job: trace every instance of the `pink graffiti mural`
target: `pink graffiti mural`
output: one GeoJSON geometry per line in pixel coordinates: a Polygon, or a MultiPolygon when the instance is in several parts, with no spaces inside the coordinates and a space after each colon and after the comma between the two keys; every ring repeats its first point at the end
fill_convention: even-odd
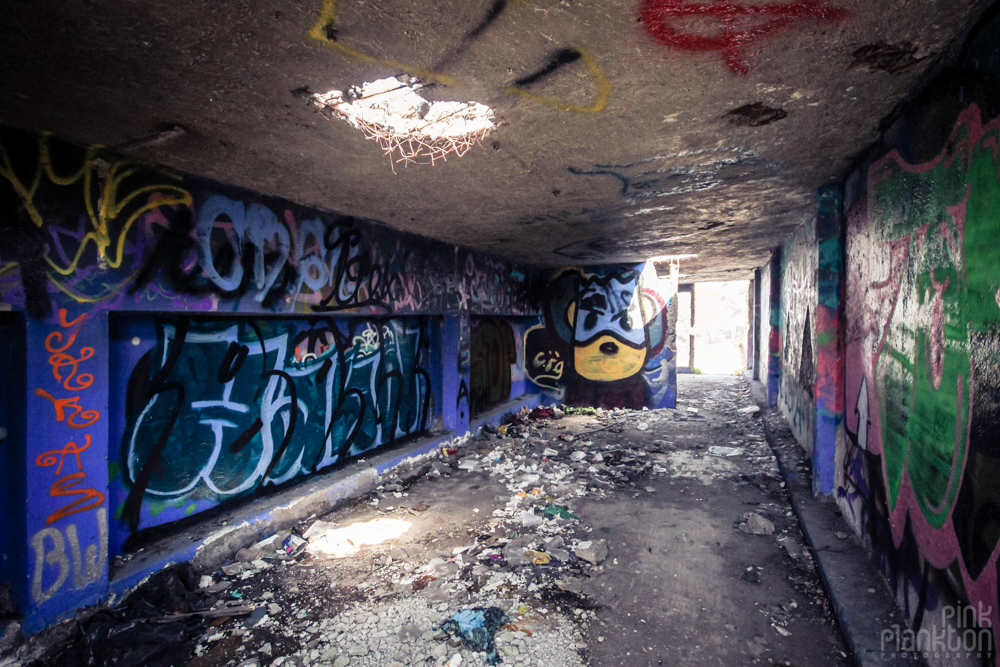
{"type": "Polygon", "coordinates": [[[986,608],[993,628],[1000,620],[997,587],[1000,494],[994,481],[1000,468],[1000,446],[997,442],[1000,350],[1000,305],[996,297],[1000,282],[1000,250],[995,241],[1000,225],[1000,119],[983,126],[978,108],[971,106],[960,116],[949,141],[937,158],[922,164],[909,164],[894,150],[869,168],[867,197],[856,202],[848,216],[847,341],[847,426],[856,452],[848,453],[840,495],[854,508],[858,497],[877,487],[885,497],[876,499],[886,513],[895,549],[900,547],[911,530],[923,560],[941,571],[957,563],[969,602],[986,608]],[[879,459],[881,479],[865,479],[863,457],[879,459]]]}

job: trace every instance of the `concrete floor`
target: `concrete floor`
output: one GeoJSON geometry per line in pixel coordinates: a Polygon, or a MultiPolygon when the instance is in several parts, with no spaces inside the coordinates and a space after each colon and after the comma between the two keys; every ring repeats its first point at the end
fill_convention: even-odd
{"type": "MultiPolygon", "coordinates": [[[[240,559],[201,581],[198,607],[215,609],[187,646],[188,657],[174,663],[202,667],[226,665],[486,665],[485,656],[448,643],[439,625],[462,608],[498,606],[508,614],[497,641],[502,664],[552,666],[781,664],[819,666],[852,664],[794,515],[745,381],[737,376],[681,376],[677,410],[621,411],[533,420],[467,441],[412,482],[388,480],[378,493],[321,518],[310,534],[310,544],[291,558],[270,547],[241,553],[240,559]],[[377,544],[364,546],[335,540],[331,530],[382,520],[399,529],[377,544]],[[538,526],[524,527],[524,512],[557,504],[579,518],[542,519],[538,526]],[[773,534],[751,534],[739,528],[751,511],[774,524],[773,534]],[[547,553],[549,564],[531,564],[524,549],[547,553]]],[[[35,652],[36,664],[66,664],[67,651],[35,652]]]]}

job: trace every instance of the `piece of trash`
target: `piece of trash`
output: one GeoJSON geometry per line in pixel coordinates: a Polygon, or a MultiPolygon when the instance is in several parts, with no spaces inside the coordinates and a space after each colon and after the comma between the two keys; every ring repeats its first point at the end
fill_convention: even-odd
{"type": "Polygon", "coordinates": [[[571,453],[570,459],[574,461],[578,461],[582,460],[587,456],[587,452],[577,450],[571,453]]]}
{"type": "Polygon", "coordinates": [[[847,538],[849,534],[842,532],[838,531],[834,534],[836,534],[837,538],[842,540],[847,538]]]}
{"type": "Polygon", "coordinates": [[[552,457],[558,455],[558,451],[552,448],[546,447],[542,453],[543,457],[552,457]]]}
{"type": "Polygon", "coordinates": [[[544,515],[567,519],[579,519],[579,516],[572,513],[564,506],[556,505],[549,503],[544,510],[544,515]]]}
{"type": "Polygon", "coordinates": [[[553,414],[553,418],[558,420],[564,418],[566,413],[558,407],[553,407],[552,410],[553,414]]]}
{"type": "Polygon", "coordinates": [[[719,457],[730,457],[739,455],[743,453],[743,449],[741,448],[724,446],[710,446],[708,450],[708,455],[719,457]]]}
{"type": "Polygon", "coordinates": [[[554,417],[554,413],[552,409],[543,407],[537,407],[528,414],[529,418],[537,420],[538,419],[548,419],[554,417]]]}
{"type": "Polygon", "coordinates": [[[525,550],[525,557],[531,560],[531,564],[542,565],[549,564],[551,560],[551,556],[545,552],[530,550],[525,550]]]}
{"type": "Polygon", "coordinates": [[[478,468],[479,464],[479,460],[473,457],[469,457],[461,460],[458,465],[458,468],[470,471],[470,472],[474,471],[478,468]]]}
{"type": "Polygon", "coordinates": [[[646,486],[644,490],[649,493],[653,493],[657,490],[655,488],[650,486],[646,486]]]}
{"type": "Polygon", "coordinates": [[[792,635],[792,633],[783,627],[777,625],[773,625],[777,632],[783,636],[787,637],[792,635]]]}
{"type": "Polygon", "coordinates": [[[522,513],[522,526],[526,528],[536,527],[542,523],[542,516],[535,514],[533,510],[528,510],[522,513]]]}
{"type": "Polygon", "coordinates": [[[562,434],[558,436],[558,439],[564,441],[568,442],[572,442],[573,441],[575,436],[570,434],[562,434]]]}
{"type": "Polygon", "coordinates": [[[756,513],[744,513],[745,522],[739,524],[738,529],[746,533],[756,535],[769,535],[774,533],[775,527],[773,523],[767,519],[756,513]]]}
{"type": "Polygon", "coordinates": [[[685,410],[690,413],[694,414],[698,414],[699,410],[693,407],[689,407],[685,410]]]}
{"type": "Polygon", "coordinates": [[[461,654],[454,654],[447,664],[447,667],[458,667],[462,664],[463,660],[461,654]]]}
{"type": "Polygon", "coordinates": [[[802,548],[794,539],[788,536],[784,536],[777,539],[776,542],[785,548],[788,554],[793,558],[799,558],[802,554],[802,548]]]}
{"type": "Polygon", "coordinates": [[[646,431],[649,427],[650,426],[646,423],[639,423],[636,427],[637,430],[642,431],[646,431]]]}
{"type": "Polygon", "coordinates": [[[460,611],[449,618],[441,625],[441,629],[461,639],[462,644],[467,650],[486,653],[488,665],[498,665],[499,657],[494,640],[497,630],[501,628],[506,621],[506,615],[504,611],[496,606],[486,608],[476,608],[460,611]]]}
{"type": "Polygon", "coordinates": [[[738,411],[744,414],[752,414],[757,415],[760,411],[760,406],[748,406],[750,407],[743,408],[738,411]]]}
{"type": "Polygon", "coordinates": [[[304,548],[308,541],[292,533],[282,544],[283,549],[287,555],[293,555],[303,548],[304,548]]]}

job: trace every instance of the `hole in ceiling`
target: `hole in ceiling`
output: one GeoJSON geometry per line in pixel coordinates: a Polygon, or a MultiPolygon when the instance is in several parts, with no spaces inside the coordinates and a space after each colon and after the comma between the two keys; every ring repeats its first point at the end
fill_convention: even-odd
{"type": "Polygon", "coordinates": [[[311,96],[311,100],[331,117],[340,117],[362,132],[367,139],[377,141],[385,153],[392,157],[392,163],[434,164],[439,160],[446,160],[449,154],[461,156],[484,138],[495,126],[492,121],[493,109],[476,102],[430,102],[416,93],[422,86],[415,78],[409,78],[404,82],[392,77],[366,83],[360,87],[352,87],[346,92],[335,90],[311,96]]]}

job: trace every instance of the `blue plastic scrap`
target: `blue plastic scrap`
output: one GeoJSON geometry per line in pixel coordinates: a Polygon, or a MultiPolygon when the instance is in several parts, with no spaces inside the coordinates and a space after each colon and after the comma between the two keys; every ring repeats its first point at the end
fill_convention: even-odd
{"type": "Polygon", "coordinates": [[[501,662],[494,642],[495,634],[506,622],[506,615],[504,611],[496,606],[487,608],[475,608],[461,611],[453,615],[442,624],[441,628],[447,632],[458,635],[466,649],[487,654],[487,661],[489,665],[496,665],[501,662]]]}

